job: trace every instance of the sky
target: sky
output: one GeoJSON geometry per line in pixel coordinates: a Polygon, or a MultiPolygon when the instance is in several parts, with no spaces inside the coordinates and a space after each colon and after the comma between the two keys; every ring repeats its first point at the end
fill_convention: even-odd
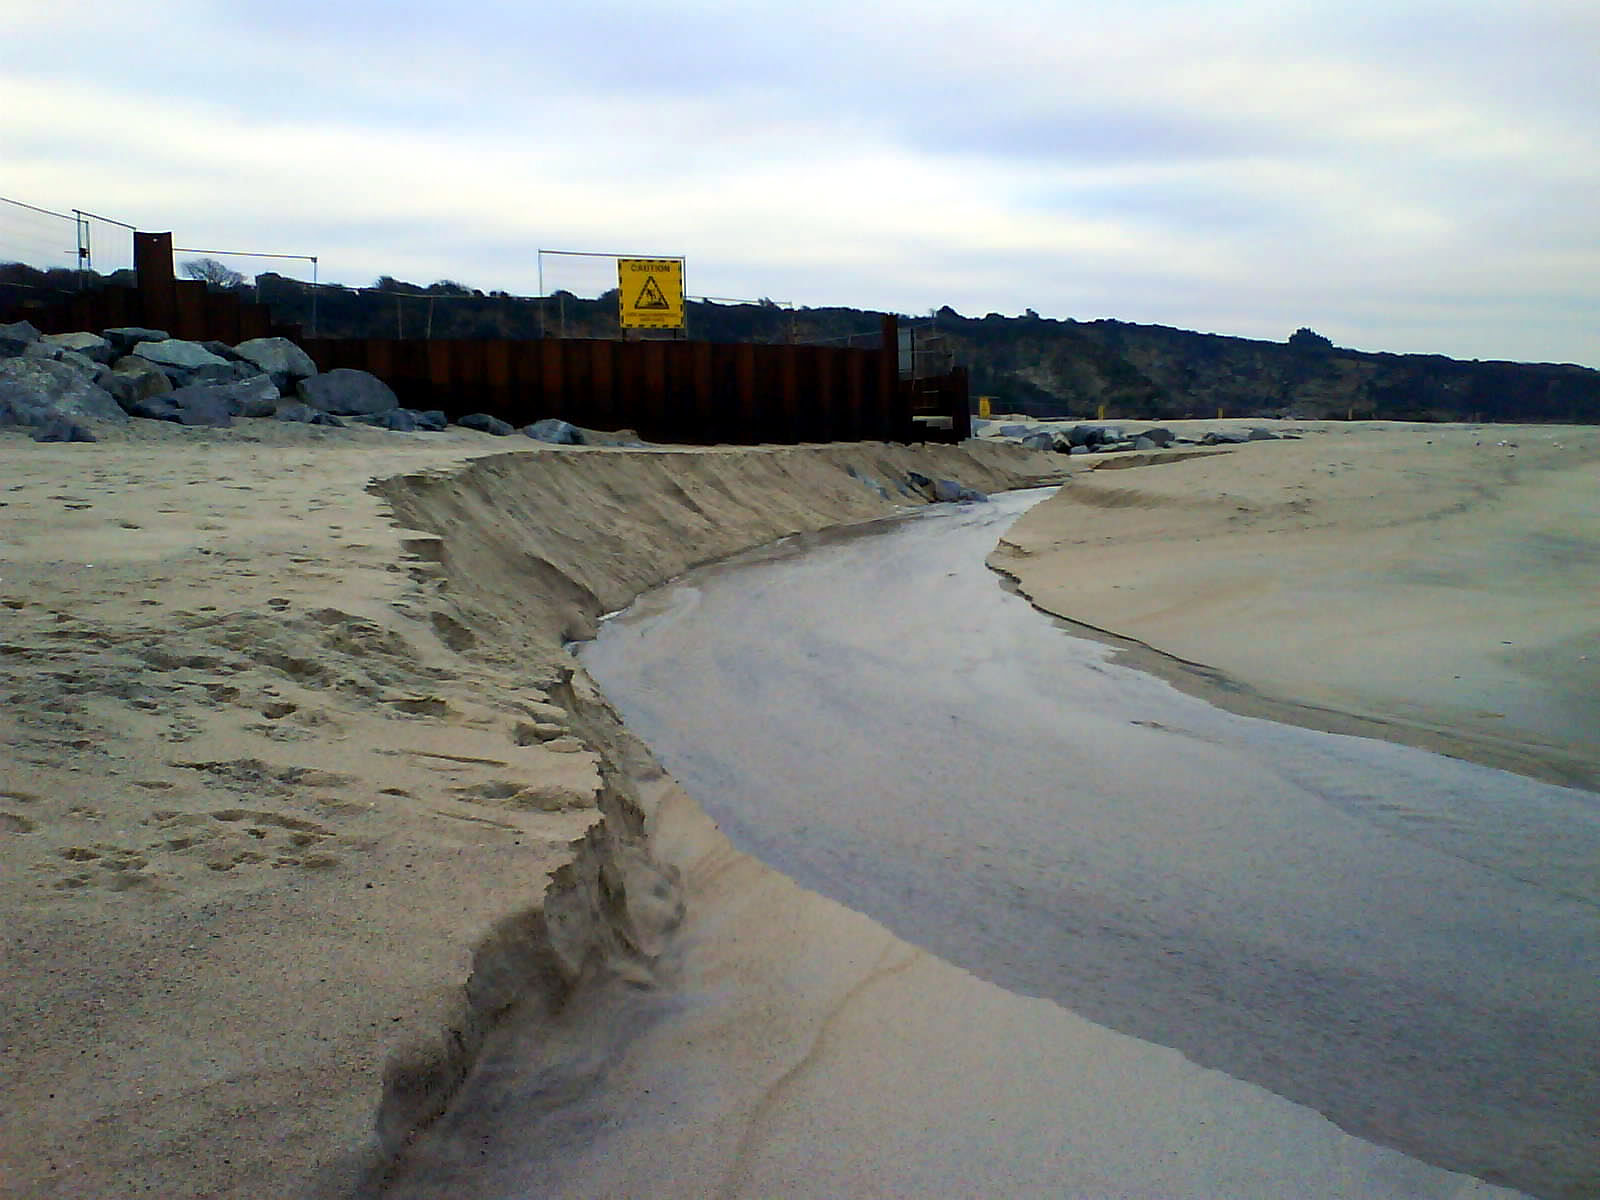
{"type": "MultiPolygon", "coordinates": [[[[255,2],[0,0],[0,196],[62,213],[77,208],[173,236],[178,247],[316,255],[319,279],[365,287],[382,274],[535,295],[560,288],[591,296],[616,283],[609,262],[540,254],[541,249],[683,256],[689,294],[881,309],[1126,320],[1281,341],[1303,325],[1351,348],[1600,366],[1600,7],[1594,0],[1298,3],[1294,0],[963,3],[567,2],[340,0],[255,2]]],[[[72,225],[0,203],[0,258],[71,257],[72,225]]],[[[113,268],[127,232],[95,223],[96,266],[113,268]]],[[[308,273],[302,260],[224,260],[247,272],[308,273]]]]}

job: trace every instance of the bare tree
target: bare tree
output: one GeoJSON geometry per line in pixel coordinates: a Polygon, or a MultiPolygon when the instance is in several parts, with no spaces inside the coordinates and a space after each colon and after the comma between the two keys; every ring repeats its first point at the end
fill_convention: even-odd
{"type": "Polygon", "coordinates": [[[244,275],[213,258],[205,257],[186,261],[182,265],[183,271],[189,278],[205,282],[209,287],[227,289],[239,286],[244,282],[244,275]]]}

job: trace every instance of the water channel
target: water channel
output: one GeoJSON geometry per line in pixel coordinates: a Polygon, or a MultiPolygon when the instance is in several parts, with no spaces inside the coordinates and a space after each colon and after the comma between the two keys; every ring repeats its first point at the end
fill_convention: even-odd
{"type": "Polygon", "coordinates": [[[1116,661],[1112,648],[1072,633],[1007,590],[982,562],[1010,521],[1045,494],[1033,491],[959,508],[944,506],[872,530],[798,538],[680,578],[607,622],[582,659],[627,722],[742,849],[960,966],[1015,992],[1042,997],[1319,1110],[1348,1131],[1443,1166],[1549,1197],[1600,1196],[1600,797],[1397,746],[1232,715],[1116,661]]]}

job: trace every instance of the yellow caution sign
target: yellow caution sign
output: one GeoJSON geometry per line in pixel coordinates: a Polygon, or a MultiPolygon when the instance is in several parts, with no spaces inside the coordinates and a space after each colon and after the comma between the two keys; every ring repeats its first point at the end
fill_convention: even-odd
{"type": "Polygon", "coordinates": [[[683,259],[654,259],[618,258],[620,323],[623,328],[683,328],[684,321],[683,259]]]}

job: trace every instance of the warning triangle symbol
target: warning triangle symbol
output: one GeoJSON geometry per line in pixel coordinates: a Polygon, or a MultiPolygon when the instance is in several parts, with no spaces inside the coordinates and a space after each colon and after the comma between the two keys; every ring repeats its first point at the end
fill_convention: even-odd
{"type": "Polygon", "coordinates": [[[658,284],[654,276],[647,276],[645,282],[633,307],[637,310],[647,310],[670,311],[671,306],[658,284]]]}

